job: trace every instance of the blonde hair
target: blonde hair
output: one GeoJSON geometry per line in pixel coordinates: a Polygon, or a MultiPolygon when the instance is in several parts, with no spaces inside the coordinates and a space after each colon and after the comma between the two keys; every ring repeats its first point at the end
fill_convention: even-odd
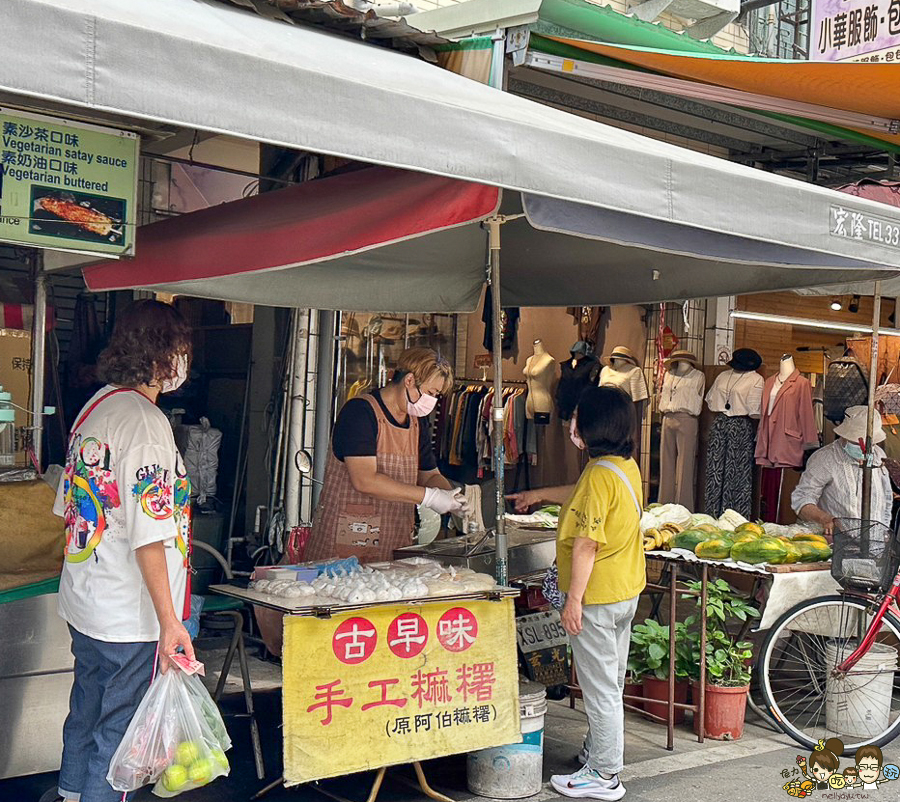
{"type": "Polygon", "coordinates": [[[440,376],[443,380],[442,393],[448,392],[453,383],[453,374],[451,365],[447,360],[429,348],[419,347],[404,350],[398,358],[396,369],[392,378],[392,383],[399,383],[406,375],[411,373],[419,387],[436,375],[440,376]]]}

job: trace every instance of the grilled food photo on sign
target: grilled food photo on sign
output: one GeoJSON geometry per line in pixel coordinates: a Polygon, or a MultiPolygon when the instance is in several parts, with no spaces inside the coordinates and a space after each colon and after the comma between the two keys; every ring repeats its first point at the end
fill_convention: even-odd
{"type": "Polygon", "coordinates": [[[115,222],[106,215],[89,208],[73,202],[50,197],[38,199],[41,209],[62,219],[100,236],[108,236],[112,231],[115,222]]]}

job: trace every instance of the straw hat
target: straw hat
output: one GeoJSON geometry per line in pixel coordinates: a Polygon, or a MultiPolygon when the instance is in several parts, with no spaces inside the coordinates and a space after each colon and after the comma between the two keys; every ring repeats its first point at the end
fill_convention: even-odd
{"type": "Polygon", "coordinates": [[[629,348],[622,346],[616,346],[606,360],[607,364],[611,364],[612,360],[619,359],[627,361],[640,368],[640,364],[629,348]]]}
{"type": "MultiPolygon", "coordinates": [[[[846,411],[844,421],[834,429],[834,434],[853,443],[857,443],[861,440],[865,441],[867,425],[867,406],[849,406],[846,411]]],[[[882,426],[881,415],[874,410],[873,431],[872,439],[873,443],[880,443],[884,441],[886,436],[882,426]]]]}
{"type": "Polygon", "coordinates": [[[695,369],[699,365],[697,357],[688,350],[680,349],[679,350],[675,350],[666,358],[664,363],[667,368],[676,362],[689,362],[695,369]]]}

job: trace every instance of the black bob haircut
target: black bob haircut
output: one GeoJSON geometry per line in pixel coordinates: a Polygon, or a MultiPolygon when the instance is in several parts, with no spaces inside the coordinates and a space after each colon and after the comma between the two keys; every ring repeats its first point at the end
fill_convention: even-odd
{"type": "Polygon", "coordinates": [[[629,458],[633,455],[635,444],[635,418],[634,403],[624,391],[616,387],[588,387],[581,396],[576,411],[577,429],[591,457],[614,456],[629,458]]]}

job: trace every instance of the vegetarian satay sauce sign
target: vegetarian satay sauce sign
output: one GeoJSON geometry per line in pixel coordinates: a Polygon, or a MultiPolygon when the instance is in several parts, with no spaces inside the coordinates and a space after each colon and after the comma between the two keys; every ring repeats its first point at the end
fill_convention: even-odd
{"type": "Polygon", "coordinates": [[[136,179],[139,154],[139,138],[134,133],[0,108],[0,241],[60,250],[88,252],[115,256],[132,254],[133,250],[136,209],[136,179]]]}

